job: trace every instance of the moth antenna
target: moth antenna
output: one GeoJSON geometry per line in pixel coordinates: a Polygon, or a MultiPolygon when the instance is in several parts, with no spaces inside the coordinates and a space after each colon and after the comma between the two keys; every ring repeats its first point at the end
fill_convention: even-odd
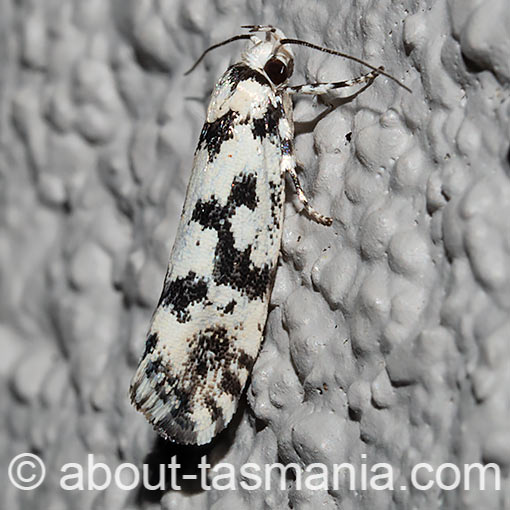
{"type": "Polygon", "coordinates": [[[219,43],[213,45],[206,49],[190,69],[184,73],[184,76],[189,75],[201,62],[208,53],[213,50],[230,43],[242,39],[249,39],[252,37],[248,34],[241,34],[232,37],[219,43]]]}
{"type": "Polygon", "coordinates": [[[365,61],[358,58],[342,52],[310,43],[309,42],[296,39],[285,38],[280,41],[281,45],[288,44],[292,44],[299,45],[307,47],[330,54],[338,56],[354,61],[367,67],[390,79],[409,92],[412,93],[411,89],[402,83],[396,78],[381,69],[374,66],[365,61]]]}

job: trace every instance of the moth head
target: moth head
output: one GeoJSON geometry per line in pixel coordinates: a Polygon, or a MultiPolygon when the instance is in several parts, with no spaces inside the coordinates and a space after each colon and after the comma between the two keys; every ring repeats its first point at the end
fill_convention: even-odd
{"type": "Polygon", "coordinates": [[[249,45],[242,54],[242,61],[250,67],[257,70],[267,77],[274,87],[278,88],[286,84],[293,72],[294,68],[294,56],[290,48],[282,45],[280,41],[285,38],[283,32],[277,28],[267,27],[267,30],[257,30],[262,34],[251,36],[249,45]]]}
{"type": "Polygon", "coordinates": [[[383,75],[392,80],[407,91],[412,92],[410,88],[406,86],[393,76],[384,71],[382,66],[376,67],[365,61],[345,53],[313,44],[303,40],[286,38],[282,31],[270,25],[246,25],[241,27],[249,30],[249,34],[239,34],[219,43],[213,45],[206,49],[192,67],[184,75],[191,73],[210,51],[235,41],[246,39],[250,39],[250,45],[242,54],[242,61],[253,69],[257,70],[267,77],[275,88],[283,88],[292,74],[294,66],[294,57],[289,45],[298,45],[303,46],[351,60],[370,68],[379,75],[383,75]]]}

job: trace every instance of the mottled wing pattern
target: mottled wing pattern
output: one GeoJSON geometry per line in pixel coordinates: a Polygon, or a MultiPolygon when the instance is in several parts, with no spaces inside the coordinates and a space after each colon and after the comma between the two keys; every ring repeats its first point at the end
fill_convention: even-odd
{"type": "Polygon", "coordinates": [[[244,64],[236,64],[226,72],[215,87],[208,110],[207,119],[200,136],[186,198],[161,297],[153,317],[144,353],[131,385],[131,400],[163,437],[185,444],[205,444],[229,423],[258,353],[266,319],[268,302],[280,246],[284,189],[281,160],[290,143],[286,138],[290,129],[280,95],[276,94],[265,77],[244,64]]]}

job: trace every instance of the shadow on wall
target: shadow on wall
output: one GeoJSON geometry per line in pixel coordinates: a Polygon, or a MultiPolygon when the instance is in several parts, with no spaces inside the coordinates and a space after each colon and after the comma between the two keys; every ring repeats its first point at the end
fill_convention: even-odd
{"type": "Polygon", "coordinates": [[[207,457],[206,462],[213,465],[221,461],[228,452],[235,439],[236,432],[246,408],[246,394],[244,393],[241,399],[237,410],[230,424],[208,444],[202,446],[180,445],[157,436],[150,452],[144,460],[144,464],[148,466],[148,483],[141,484],[136,497],[136,502],[139,506],[145,503],[159,503],[163,495],[173,490],[172,485],[180,487],[179,492],[186,495],[196,494],[204,491],[201,485],[201,471],[199,467],[202,457],[207,457]],[[179,468],[171,469],[168,465],[172,463],[179,468]],[[146,487],[159,487],[153,491],[146,487]],[[193,479],[184,478],[191,475],[193,479]],[[162,466],[166,466],[164,472],[162,466]],[[172,481],[172,470],[174,477],[172,481]]]}

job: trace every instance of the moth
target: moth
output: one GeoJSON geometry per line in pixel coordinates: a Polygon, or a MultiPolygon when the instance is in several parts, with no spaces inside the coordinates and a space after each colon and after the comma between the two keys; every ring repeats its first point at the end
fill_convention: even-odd
{"type": "Polygon", "coordinates": [[[293,148],[292,94],[323,94],[331,90],[370,82],[381,74],[396,80],[382,70],[348,55],[303,41],[286,38],[282,31],[271,26],[242,26],[249,31],[206,49],[190,73],[210,50],[239,39],[248,39],[249,43],[238,62],[227,69],[214,88],[196,150],[188,188],[160,299],[153,315],[144,352],[131,383],[130,396],[134,407],[142,413],[160,435],[177,443],[201,445],[207,443],[230,422],[261,347],[272,285],[278,258],[282,233],[285,175],[289,175],[305,211],[310,218],[321,225],[330,226],[333,219],[321,214],[311,207],[298,179],[293,148]],[[294,58],[290,45],[302,45],[353,60],[371,68],[369,73],[352,80],[291,86],[287,83],[293,72],[294,58]]]}

